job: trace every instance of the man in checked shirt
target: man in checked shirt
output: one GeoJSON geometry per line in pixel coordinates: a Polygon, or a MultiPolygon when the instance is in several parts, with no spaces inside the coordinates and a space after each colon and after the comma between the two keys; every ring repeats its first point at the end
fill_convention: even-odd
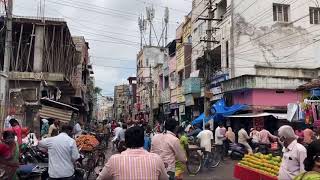
{"type": "Polygon", "coordinates": [[[113,155],[108,161],[96,180],[159,180],[167,180],[168,178],[166,171],[165,166],[162,160],[159,155],[151,153],[143,149],[144,141],[144,129],[139,126],[135,126],[126,130],[125,135],[125,141],[127,149],[120,154],[113,155]]]}

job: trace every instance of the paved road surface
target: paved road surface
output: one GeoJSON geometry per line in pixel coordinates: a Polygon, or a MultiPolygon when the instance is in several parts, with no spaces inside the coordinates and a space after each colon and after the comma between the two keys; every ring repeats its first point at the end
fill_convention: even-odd
{"type": "Polygon", "coordinates": [[[186,174],[184,179],[187,180],[236,180],[233,176],[234,165],[236,162],[229,159],[223,161],[218,167],[210,169],[202,169],[200,173],[195,176],[190,176],[186,174]]]}

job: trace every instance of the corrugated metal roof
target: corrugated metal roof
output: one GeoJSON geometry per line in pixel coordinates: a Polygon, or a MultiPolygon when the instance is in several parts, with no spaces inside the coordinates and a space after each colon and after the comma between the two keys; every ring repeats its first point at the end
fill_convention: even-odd
{"type": "Polygon", "coordinates": [[[39,112],[40,112],[40,117],[45,119],[52,118],[57,119],[63,122],[69,122],[71,119],[72,115],[72,111],[62,110],[63,109],[54,108],[49,106],[45,106],[43,105],[39,112]]]}

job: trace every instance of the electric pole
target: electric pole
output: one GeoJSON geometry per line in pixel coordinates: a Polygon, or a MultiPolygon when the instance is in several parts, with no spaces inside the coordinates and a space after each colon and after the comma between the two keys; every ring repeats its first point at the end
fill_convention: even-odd
{"type": "MultiPolygon", "coordinates": [[[[204,76],[205,80],[204,97],[204,109],[205,117],[208,117],[209,115],[209,109],[210,101],[206,96],[206,94],[209,90],[209,86],[210,82],[209,81],[211,72],[210,67],[211,69],[210,65],[212,64],[211,61],[210,53],[212,40],[212,23],[214,16],[214,12],[212,6],[212,0],[209,0],[207,9],[208,9],[207,29],[206,34],[207,32],[207,39],[206,37],[207,47],[206,45],[207,49],[205,51],[205,62],[206,62],[204,66],[205,66],[205,71],[204,76]]],[[[204,125],[204,118],[203,120],[203,127],[204,125]]]]}
{"type": "Polygon", "coordinates": [[[152,128],[154,124],[153,121],[153,97],[152,88],[153,84],[152,80],[151,65],[149,67],[149,75],[150,81],[148,82],[149,84],[149,91],[150,107],[149,120],[149,124],[152,128]]]}
{"type": "Polygon", "coordinates": [[[1,78],[0,89],[3,92],[0,109],[0,117],[2,120],[5,119],[6,111],[8,106],[9,100],[8,96],[9,90],[9,82],[8,78],[9,74],[10,63],[12,56],[12,18],[13,4],[12,0],[7,0],[9,1],[4,1],[5,5],[6,19],[6,29],[5,48],[4,58],[3,73],[1,78]]]}

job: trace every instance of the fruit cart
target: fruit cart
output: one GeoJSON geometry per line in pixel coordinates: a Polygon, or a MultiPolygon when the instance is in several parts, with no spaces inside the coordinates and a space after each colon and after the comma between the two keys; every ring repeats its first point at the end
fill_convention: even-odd
{"type": "Polygon", "coordinates": [[[279,156],[272,156],[272,154],[264,155],[260,153],[256,153],[256,154],[245,155],[245,156],[239,163],[235,165],[234,172],[234,177],[240,180],[276,180],[278,175],[280,165],[281,161],[281,157],[279,156]]]}
{"type": "Polygon", "coordinates": [[[234,176],[236,179],[243,180],[277,180],[277,177],[275,176],[271,176],[263,173],[252,168],[246,167],[242,165],[236,164],[234,170],[234,176]]]}

